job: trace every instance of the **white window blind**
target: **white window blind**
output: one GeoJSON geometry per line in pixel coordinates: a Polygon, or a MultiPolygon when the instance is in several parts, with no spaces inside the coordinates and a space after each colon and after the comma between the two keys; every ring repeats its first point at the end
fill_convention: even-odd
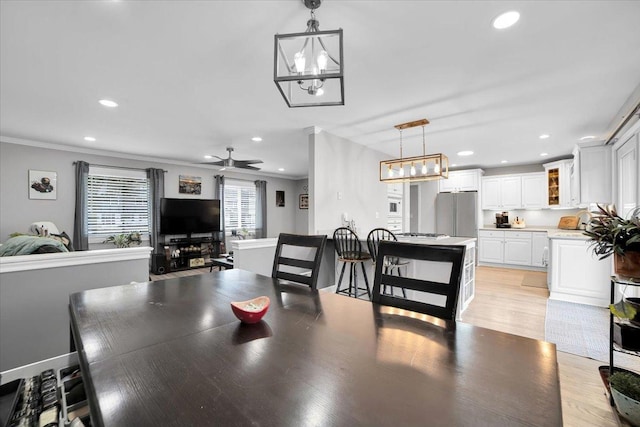
{"type": "Polygon", "coordinates": [[[253,183],[230,182],[226,181],[224,189],[224,213],[225,229],[229,230],[238,229],[246,229],[252,232],[255,228],[256,216],[256,189],[253,183]]]}
{"type": "Polygon", "coordinates": [[[88,236],[106,236],[114,234],[137,232],[144,234],[149,234],[149,183],[145,171],[139,171],[115,169],[100,167],[90,167],[88,178],[88,236]]]}

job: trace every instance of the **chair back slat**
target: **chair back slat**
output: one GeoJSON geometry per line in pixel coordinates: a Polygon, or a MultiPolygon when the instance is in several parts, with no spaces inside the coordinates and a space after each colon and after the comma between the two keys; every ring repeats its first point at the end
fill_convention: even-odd
{"type": "Polygon", "coordinates": [[[300,235],[281,233],[279,236],[275,254],[272,272],[272,277],[278,279],[304,284],[310,286],[314,291],[316,288],[320,266],[326,243],[327,235],[300,235]],[[292,258],[291,256],[283,256],[282,254],[284,245],[296,247],[316,249],[312,260],[292,258]],[[280,266],[287,266],[305,270],[306,271],[300,273],[282,270],[280,266]]]}
{"type": "Polygon", "coordinates": [[[340,258],[347,259],[357,258],[361,256],[362,252],[362,245],[356,233],[352,230],[346,227],[340,227],[335,230],[333,236],[334,246],[337,253],[340,258]]]}
{"type": "Polygon", "coordinates": [[[372,257],[374,264],[377,260],[379,242],[383,240],[397,241],[397,237],[390,230],[383,228],[376,228],[371,230],[367,237],[367,244],[369,252],[372,257]]]}
{"type": "MultiPolygon", "coordinates": [[[[415,311],[448,320],[455,320],[455,316],[463,269],[463,263],[465,252],[465,246],[435,245],[425,245],[383,240],[379,242],[372,301],[379,304],[415,311]],[[427,261],[435,263],[443,263],[450,268],[446,282],[437,282],[428,277],[412,278],[393,276],[383,272],[384,257],[399,257],[419,261],[427,261]],[[380,289],[385,285],[390,286],[401,287],[414,292],[414,295],[423,294],[428,297],[426,301],[399,297],[383,294],[380,289]],[[440,305],[432,303],[434,298],[440,300],[444,298],[444,304],[440,305]]],[[[423,273],[428,276],[431,271],[423,273]]]]}

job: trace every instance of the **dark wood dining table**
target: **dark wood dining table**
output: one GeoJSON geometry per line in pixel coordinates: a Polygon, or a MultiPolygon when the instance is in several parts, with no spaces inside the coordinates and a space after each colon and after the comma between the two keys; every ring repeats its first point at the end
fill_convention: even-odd
{"type": "Polygon", "coordinates": [[[462,323],[451,323],[417,313],[377,305],[370,302],[290,284],[280,284],[272,278],[237,269],[201,275],[90,290],[70,295],[71,327],[78,353],[94,426],[540,426],[561,426],[562,416],[555,345],[462,323]],[[269,296],[272,304],[261,322],[251,325],[239,323],[230,309],[230,303],[263,295],[269,296]]]}

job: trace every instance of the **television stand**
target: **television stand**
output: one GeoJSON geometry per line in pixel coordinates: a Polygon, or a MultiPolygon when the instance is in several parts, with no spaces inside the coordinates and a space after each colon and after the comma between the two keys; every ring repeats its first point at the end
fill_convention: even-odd
{"type": "MultiPolygon", "coordinates": [[[[164,238],[164,251],[163,264],[164,273],[187,270],[194,268],[198,268],[207,267],[212,265],[211,260],[218,257],[220,253],[220,233],[213,233],[209,236],[194,237],[190,235],[186,237],[170,238],[164,238]]],[[[160,273],[160,269],[156,267],[154,273],[160,273]]]]}

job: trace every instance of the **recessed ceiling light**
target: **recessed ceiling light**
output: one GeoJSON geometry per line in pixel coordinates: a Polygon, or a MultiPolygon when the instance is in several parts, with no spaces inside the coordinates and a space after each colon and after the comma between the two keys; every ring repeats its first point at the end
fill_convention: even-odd
{"type": "Polygon", "coordinates": [[[255,142],[261,142],[262,140],[262,138],[257,136],[256,137],[252,137],[251,140],[255,142]]]}
{"type": "Polygon", "coordinates": [[[454,167],[458,166],[456,165],[458,164],[452,164],[449,166],[454,167]]]}
{"type": "Polygon", "coordinates": [[[282,172],[286,170],[283,168],[278,168],[278,171],[282,172]]]}
{"type": "Polygon", "coordinates": [[[115,101],[106,99],[103,99],[99,100],[99,103],[104,106],[107,107],[113,108],[118,106],[118,105],[115,101]]]}
{"type": "Polygon", "coordinates": [[[472,151],[461,151],[457,153],[457,155],[462,156],[469,156],[474,154],[474,152],[472,151]]]}
{"type": "Polygon", "coordinates": [[[592,135],[586,135],[588,136],[584,136],[580,138],[581,141],[593,139],[596,137],[592,135]]]}
{"type": "Polygon", "coordinates": [[[548,134],[541,134],[539,137],[539,139],[547,139],[551,136],[548,134]]]}
{"type": "Polygon", "coordinates": [[[504,164],[509,162],[506,160],[502,160],[501,163],[504,164]]]}
{"type": "Polygon", "coordinates": [[[206,159],[210,159],[214,157],[211,155],[204,155],[205,160],[206,159]]]}
{"type": "Polygon", "coordinates": [[[95,137],[87,136],[83,138],[85,139],[83,140],[90,142],[95,142],[96,140],[96,138],[95,137]]]}
{"type": "Polygon", "coordinates": [[[548,153],[544,152],[539,154],[541,155],[539,156],[544,156],[542,157],[547,156],[548,156],[548,153]]]}
{"type": "Polygon", "coordinates": [[[496,17],[493,21],[493,27],[497,29],[504,29],[508,28],[512,26],[519,20],[520,16],[519,12],[515,11],[508,11],[496,17]]]}

